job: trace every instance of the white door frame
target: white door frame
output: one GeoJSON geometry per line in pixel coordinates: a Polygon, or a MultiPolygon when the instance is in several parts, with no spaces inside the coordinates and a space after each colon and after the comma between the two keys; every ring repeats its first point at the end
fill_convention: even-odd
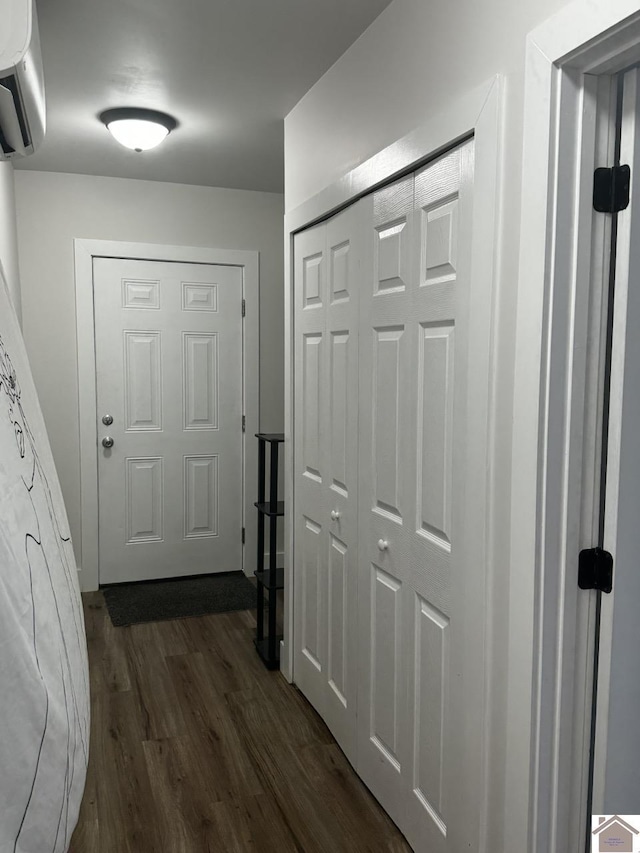
{"type": "Polygon", "coordinates": [[[257,519],[253,504],[257,493],[258,443],[254,436],[259,430],[259,253],[254,251],[233,250],[100,240],[74,239],[78,371],[81,489],[82,506],[79,579],[83,591],[96,590],[99,584],[97,404],[93,280],[93,261],[94,257],[135,259],[241,267],[243,275],[243,297],[246,303],[246,315],[243,320],[243,390],[246,431],[243,437],[243,523],[246,532],[243,550],[243,568],[245,573],[252,567],[257,545],[257,519]]]}
{"type": "Polygon", "coordinates": [[[593,465],[599,449],[594,427],[593,373],[589,373],[589,348],[601,346],[602,297],[606,275],[607,217],[594,217],[591,204],[593,169],[605,147],[599,104],[611,88],[606,78],[640,57],[640,12],[636,0],[610,0],[606,3],[577,0],[528,35],[526,60],[520,261],[517,316],[511,507],[511,555],[506,782],[504,851],[522,849],[523,839],[528,839],[527,853],[546,853],[578,848],[586,819],[586,775],[590,720],[594,594],[577,590],[577,561],[579,549],[596,543],[587,541],[595,520],[591,502],[599,487],[593,465]]]}
{"type": "MultiPolygon", "coordinates": [[[[294,681],[293,656],[294,643],[293,588],[295,581],[295,547],[291,508],[294,504],[293,448],[294,331],[293,262],[294,234],[338,211],[378,187],[414,170],[456,144],[473,136],[475,140],[474,195],[472,258],[473,279],[471,311],[478,320],[479,337],[469,343],[476,356],[470,367],[468,406],[477,416],[473,447],[469,449],[470,473],[474,486],[470,491],[475,495],[486,495],[486,501],[473,500],[465,530],[468,539],[473,538],[473,558],[486,579],[484,609],[487,615],[487,625],[491,626],[495,592],[492,571],[495,434],[494,426],[495,392],[494,384],[496,351],[494,334],[498,305],[499,277],[497,222],[502,181],[502,116],[503,82],[499,75],[447,105],[441,113],[431,116],[426,124],[371,158],[285,216],[285,501],[288,509],[285,518],[285,588],[284,643],[281,656],[281,670],[290,681],[294,681]]],[[[489,669],[494,639],[489,630],[485,637],[487,667],[486,678],[487,690],[482,710],[486,731],[483,773],[488,781],[490,772],[489,722],[494,680],[501,676],[489,669]]],[[[487,782],[484,789],[487,800],[492,796],[493,786],[487,782]]],[[[470,553],[471,543],[465,542],[465,553],[470,553]]]]}

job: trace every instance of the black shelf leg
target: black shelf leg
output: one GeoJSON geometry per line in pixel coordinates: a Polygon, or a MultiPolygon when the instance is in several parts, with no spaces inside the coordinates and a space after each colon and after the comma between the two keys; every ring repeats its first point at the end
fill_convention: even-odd
{"type": "Polygon", "coordinates": [[[275,585],[277,558],[277,517],[270,517],[269,546],[269,558],[270,588],[268,594],[269,602],[268,625],[268,657],[271,662],[275,662],[277,658],[276,641],[276,635],[277,631],[276,622],[277,598],[277,592],[275,585]]]}
{"type": "Polygon", "coordinates": [[[279,668],[280,638],[277,634],[277,591],[283,584],[283,572],[280,568],[280,583],[278,583],[277,549],[278,517],[284,514],[284,504],[278,501],[278,480],[279,444],[284,441],[284,435],[278,434],[258,433],[259,448],[258,497],[256,504],[258,512],[258,530],[256,564],[257,590],[257,634],[255,642],[256,649],[267,668],[273,670],[279,668]],[[269,467],[269,499],[265,501],[266,495],[266,443],[270,443],[269,467]],[[268,535],[268,566],[265,570],[265,547],[268,535]],[[268,534],[265,526],[267,517],[269,521],[268,534]]]}
{"type": "MultiPolygon", "coordinates": [[[[257,601],[256,605],[257,609],[256,616],[256,636],[258,641],[264,640],[264,588],[262,584],[258,582],[257,589],[257,601]]],[[[262,522],[260,522],[260,526],[262,526],[262,522]]]]}
{"type": "Polygon", "coordinates": [[[266,456],[265,441],[259,441],[259,472],[258,495],[258,502],[262,503],[265,499],[265,492],[266,488],[265,484],[266,480],[266,461],[265,454],[266,456]]]}
{"type": "MultiPolygon", "coordinates": [[[[257,553],[257,570],[260,571],[264,568],[265,520],[263,515],[259,513],[258,518],[257,553]]],[[[257,638],[260,642],[264,637],[264,589],[262,585],[258,583],[257,594],[257,612],[256,616],[257,626],[257,638]]],[[[259,440],[259,473],[258,494],[260,502],[264,502],[265,496],[265,480],[266,476],[265,465],[265,442],[259,440]]]]}
{"type": "Polygon", "coordinates": [[[270,499],[271,509],[275,508],[278,502],[278,443],[272,443],[270,450],[270,499]]]}

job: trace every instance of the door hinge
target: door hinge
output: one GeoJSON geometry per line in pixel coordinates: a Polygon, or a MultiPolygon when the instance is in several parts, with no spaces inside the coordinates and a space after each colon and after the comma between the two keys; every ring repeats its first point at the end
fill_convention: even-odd
{"type": "Polygon", "coordinates": [[[594,173],[593,196],[593,205],[596,212],[616,213],[627,208],[630,200],[630,168],[627,164],[606,168],[597,168],[594,173]]]}
{"type": "Polygon", "coordinates": [[[244,299],[242,299],[242,317],[245,317],[246,315],[246,300],[244,299]]]}
{"type": "Polygon", "coordinates": [[[242,429],[243,433],[246,432],[246,416],[244,415],[242,415],[242,429]]]}
{"type": "Polygon", "coordinates": [[[244,526],[242,529],[242,544],[245,544],[246,533],[245,528],[244,526]]]}
{"type": "Polygon", "coordinates": [[[611,593],[613,576],[613,559],[612,554],[598,547],[582,550],[579,555],[579,567],[578,584],[581,589],[595,589],[607,593],[611,593]]]}

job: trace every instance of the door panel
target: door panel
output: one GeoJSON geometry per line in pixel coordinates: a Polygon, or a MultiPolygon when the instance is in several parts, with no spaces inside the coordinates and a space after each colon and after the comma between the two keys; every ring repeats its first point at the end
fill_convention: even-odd
{"type": "Polygon", "coordinates": [[[143,458],[141,459],[127,459],[125,480],[126,494],[126,543],[145,541],[163,541],[163,515],[164,493],[163,458],[143,458]]]}
{"type": "Polygon", "coordinates": [[[369,419],[373,426],[372,439],[372,457],[374,468],[374,489],[375,511],[389,514],[402,524],[400,488],[402,484],[399,468],[401,449],[401,421],[399,381],[402,364],[401,354],[406,345],[405,326],[374,328],[373,381],[372,410],[369,419]]]}
{"type": "Polygon", "coordinates": [[[348,498],[347,480],[348,458],[349,445],[351,437],[348,432],[350,399],[349,380],[349,353],[353,347],[349,332],[332,331],[329,336],[330,340],[330,414],[330,444],[328,458],[328,475],[330,479],[331,488],[348,498]]]}
{"type": "Polygon", "coordinates": [[[329,727],[347,755],[354,761],[357,687],[357,627],[355,615],[357,606],[358,464],[358,301],[360,285],[361,251],[358,206],[355,205],[332,219],[326,225],[329,300],[326,311],[327,347],[326,359],[327,391],[327,407],[323,429],[325,443],[326,501],[328,536],[325,548],[325,558],[330,568],[328,595],[328,689],[326,693],[325,718],[329,727]]]}
{"type": "Polygon", "coordinates": [[[418,485],[418,531],[432,540],[435,545],[446,548],[450,546],[451,524],[451,503],[453,383],[454,325],[450,324],[419,324],[420,355],[418,363],[418,456],[417,463],[418,485]]]}
{"type": "Polygon", "coordinates": [[[406,643],[408,636],[408,611],[407,566],[411,563],[411,496],[410,488],[412,447],[411,428],[411,379],[415,374],[415,324],[412,320],[411,252],[413,229],[413,175],[365,199],[365,279],[360,307],[360,412],[359,473],[360,493],[358,617],[359,621],[358,772],[397,824],[404,827],[408,792],[405,780],[409,767],[409,740],[404,730],[407,724],[408,678],[406,643]]]}
{"type": "Polygon", "coordinates": [[[303,285],[303,310],[308,311],[309,309],[316,310],[322,307],[325,297],[325,254],[323,245],[322,250],[303,259],[303,273],[302,277],[303,285]]]}
{"type": "Polygon", "coordinates": [[[161,383],[161,353],[162,341],[160,332],[150,332],[144,333],[124,331],[125,362],[124,376],[125,396],[125,427],[126,431],[137,430],[162,430],[161,383]]]}
{"type": "Polygon", "coordinates": [[[321,715],[325,715],[327,670],[327,568],[324,558],[326,532],[324,528],[326,516],[325,473],[323,465],[325,432],[323,418],[326,395],[325,343],[326,333],[326,237],[324,225],[297,235],[295,245],[295,279],[301,285],[296,289],[295,304],[296,337],[295,346],[295,432],[294,437],[295,471],[293,524],[297,544],[295,596],[295,679],[298,686],[321,715]]]}
{"type": "Polygon", "coordinates": [[[443,834],[445,830],[443,816],[443,758],[444,730],[449,669],[448,639],[449,619],[417,594],[415,601],[416,605],[415,662],[415,701],[413,739],[414,749],[414,766],[412,784],[415,796],[443,834]]]}
{"type": "Polygon", "coordinates": [[[220,499],[219,492],[218,465],[218,456],[186,456],[184,460],[185,506],[185,538],[202,537],[213,537],[218,535],[218,511],[220,499]]]}
{"type": "MultiPolygon", "coordinates": [[[[359,724],[358,766],[361,776],[418,850],[447,851],[447,816],[452,813],[450,775],[460,755],[455,743],[462,735],[451,700],[449,671],[452,629],[463,645],[477,640],[465,636],[464,605],[456,601],[452,576],[458,527],[454,522],[453,507],[464,504],[463,445],[457,445],[461,477],[454,479],[454,449],[456,418],[464,418],[464,375],[455,368],[466,351],[457,330],[461,306],[468,298],[469,281],[459,279],[459,254],[471,251],[469,241],[460,246],[460,206],[463,199],[466,217],[470,208],[470,144],[446,155],[416,174],[376,193],[367,203],[371,283],[361,304],[360,371],[361,418],[360,427],[360,662],[365,669],[360,685],[359,708],[369,725],[359,724]]],[[[456,700],[464,704],[475,698],[461,690],[456,700]]]]}
{"type": "Polygon", "coordinates": [[[299,567],[296,587],[296,683],[315,706],[348,756],[355,760],[356,647],[357,521],[358,345],[357,341],[358,281],[360,262],[356,210],[350,209],[324,224],[296,236],[295,250],[296,301],[295,454],[295,486],[294,527],[304,565],[299,567]],[[314,638],[311,650],[309,635],[312,625],[314,638]]]}
{"type": "Polygon", "coordinates": [[[323,363],[324,333],[311,333],[305,335],[303,339],[303,351],[302,364],[304,388],[303,431],[302,435],[303,445],[304,475],[308,478],[322,484],[322,477],[320,459],[322,450],[320,442],[321,424],[321,390],[324,380],[322,373],[323,363]]]}
{"type": "Polygon", "coordinates": [[[219,381],[218,370],[217,333],[205,334],[183,333],[183,362],[184,376],[183,380],[184,398],[184,430],[203,429],[214,430],[218,429],[218,389],[219,381]]]}
{"type": "Polygon", "coordinates": [[[321,525],[307,517],[303,517],[302,561],[301,568],[303,594],[302,653],[320,675],[322,674],[325,660],[325,645],[326,641],[322,616],[323,612],[317,605],[323,600],[325,568],[323,564],[323,533],[321,525]]]}
{"type": "Polygon", "coordinates": [[[415,191],[416,244],[414,249],[415,291],[414,314],[418,321],[418,363],[411,421],[415,429],[416,464],[412,492],[417,497],[411,566],[412,600],[410,630],[415,639],[408,679],[412,763],[409,788],[406,830],[409,840],[422,839],[436,851],[467,848],[469,839],[477,839],[482,779],[477,773],[482,752],[484,687],[484,581],[476,566],[467,530],[467,504],[479,497],[468,494],[467,450],[473,435],[473,418],[467,408],[467,384],[469,325],[468,308],[471,297],[471,223],[473,174],[473,142],[466,143],[416,174],[415,191]]]}
{"type": "Polygon", "coordinates": [[[182,282],[182,307],[184,311],[205,311],[218,312],[217,298],[218,284],[200,284],[192,282],[182,282]]]}
{"type": "Polygon", "coordinates": [[[378,758],[383,760],[400,774],[401,766],[399,753],[400,733],[400,714],[403,704],[401,677],[401,582],[393,575],[385,571],[376,564],[371,565],[372,602],[370,647],[371,653],[370,728],[370,739],[374,748],[379,752],[378,758]]]}
{"type": "Polygon", "coordinates": [[[347,609],[349,598],[349,566],[351,556],[346,545],[330,533],[328,608],[328,683],[343,707],[348,705],[346,696],[348,681],[351,675],[349,668],[351,664],[347,656],[349,652],[349,627],[351,615],[347,609]]]}
{"type": "Polygon", "coordinates": [[[99,442],[108,435],[115,440],[111,450],[99,444],[99,485],[100,583],[110,583],[241,569],[242,487],[242,277],[239,268],[98,258],[94,260],[94,288],[99,442]],[[101,422],[103,415],[112,415],[113,423],[107,426],[101,422]]]}
{"type": "Polygon", "coordinates": [[[413,212],[413,175],[380,191],[366,201],[373,204],[375,221],[373,237],[373,246],[368,245],[367,250],[373,256],[373,272],[370,281],[373,285],[373,294],[401,293],[406,291],[411,277],[411,247],[413,230],[411,221],[413,212]]]}

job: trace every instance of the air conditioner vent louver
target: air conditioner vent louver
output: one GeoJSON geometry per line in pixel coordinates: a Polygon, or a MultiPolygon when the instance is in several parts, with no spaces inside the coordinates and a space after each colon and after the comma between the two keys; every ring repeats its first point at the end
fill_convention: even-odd
{"type": "Polygon", "coordinates": [[[5,138],[0,126],[0,148],[6,157],[11,154],[15,153],[14,151],[8,143],[5,138]]]}
{"type": "Polygon", "coordinates": [[[27,128],[17,80],[14,74],[0,79],[0,143],[6,155],[13,153],[25,153],[31,144],[31,142],[27,128]]]}
{"type": "Polygon", "coordinates": [[[27,127],[22,101],[19,90],[18,81],[14,74],[0,79],[0,85],[9,90],[12,95],[19,124],[22,141],[25,147],[31,146],[31,139],[27,127]]]}

